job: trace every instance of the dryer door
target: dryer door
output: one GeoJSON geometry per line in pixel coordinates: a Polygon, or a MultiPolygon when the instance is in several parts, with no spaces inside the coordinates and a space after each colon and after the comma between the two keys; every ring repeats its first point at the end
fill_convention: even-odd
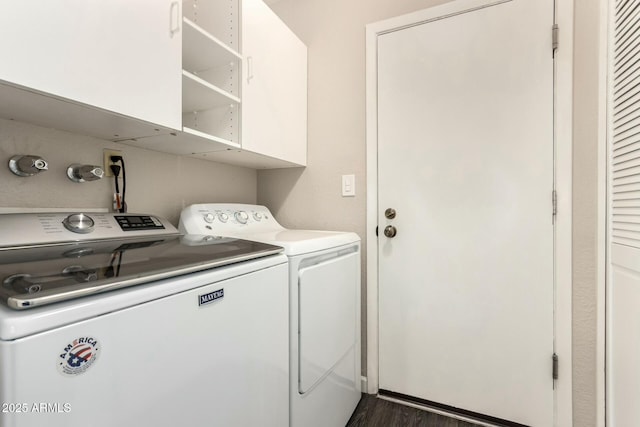
{"type": "MultiPolygon", "coordinates": [[[[359,253],[354,246],[354,251],[328,259],[318,260],[311,266],[308,260],[302,262],[299,272],[298,290],[299,304],[299,371],[298,392],[303,394],[309,391],[327,375],[331,372],[341,359],[346,356],[357,342],[356,330],[357,320],[358,295],[360,260],[359,253]]],[[[354,372],[350,372],[344,380],[344,384],[352,384],[354,372]]],[[[335,371],[332,375],[344,375],[348,373],[335,371]]],[[[334,378],[340,382],[342,378],[334,378]]]]}

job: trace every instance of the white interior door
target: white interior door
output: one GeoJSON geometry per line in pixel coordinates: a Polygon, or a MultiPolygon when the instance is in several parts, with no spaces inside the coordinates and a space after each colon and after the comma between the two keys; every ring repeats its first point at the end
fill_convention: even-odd
{"type": "Polygon", "coordinates": [[[553,0],[514,0],[502,2],[462,2],[475,7],[378,36],[378,141],[379,293],[379,388],[456,408],[532,426],[553,426],[554,403],[552,370],[554,311],[554,234],[552,196],[554,181],[552,28],[554,12],[553,0]],[[397,235],[393,239],[382,234],[386,226],[396,227],[397,235]],[[395,219],[385,218],[386,208],[396,209],[395,219]]]}
{"type": "Polygon", "coordinates": [[[640,290],[640,89],[638,85],[640,65],[640,27],[638,2],[616,0],[610,3],[611,13],[609,68],[610,88],[609,124],[610,128],[610,156],[608,188],[610,206],[608,214],[610,267],[607,283],[607,328],[606,332],[607,352],[607,425],[611,427],[640,426],[640,412],[637,403],[640,399],[640,290]]]}

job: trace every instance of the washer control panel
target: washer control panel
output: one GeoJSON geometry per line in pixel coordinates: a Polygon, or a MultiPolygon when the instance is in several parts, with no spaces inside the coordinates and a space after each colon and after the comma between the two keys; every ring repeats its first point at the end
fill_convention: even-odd
{"type": "Polygon", "coordinates": [[[125,215],[127,216],[118,215],[114,216],[114,217],[122,230],[128,232],[128,231],[147,230],[152,230],[163,229],[165,228],[161,222],[156,218],[152,216],[144,215],[125,215]]]}
{"type": "Polygon", "coordinates": [[[177,234],[178,232],[167,220],[151,215],[92,212],[88,213],[73,212],[59,213],[22,213],[0,214],[0,235],[3,239],[0,243],[0,248],[76,241],[157,235],[177,234]]]}

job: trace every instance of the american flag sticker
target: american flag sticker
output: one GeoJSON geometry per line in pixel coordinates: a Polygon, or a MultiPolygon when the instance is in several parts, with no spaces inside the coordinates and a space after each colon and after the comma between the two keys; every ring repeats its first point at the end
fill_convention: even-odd
{"type": "Polygon", "coordinates": [[[68,343],[59,354],[57,365],[59,372],[64,375],[71,376],[82,374],[88,370],[96,360],[98,356],[100,348],[98,340],[90,336],[79,337],[68,343]]]}

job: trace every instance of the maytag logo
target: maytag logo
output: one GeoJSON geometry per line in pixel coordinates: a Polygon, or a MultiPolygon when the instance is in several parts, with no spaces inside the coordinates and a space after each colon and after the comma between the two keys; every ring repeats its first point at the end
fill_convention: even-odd
{"type": "Polygon", "coordinates": [[[206,294],[200,295],[199,296],[199,306],[209,304],[215,301],[224,297],[224,289],[220,289],[206,294]]]}

